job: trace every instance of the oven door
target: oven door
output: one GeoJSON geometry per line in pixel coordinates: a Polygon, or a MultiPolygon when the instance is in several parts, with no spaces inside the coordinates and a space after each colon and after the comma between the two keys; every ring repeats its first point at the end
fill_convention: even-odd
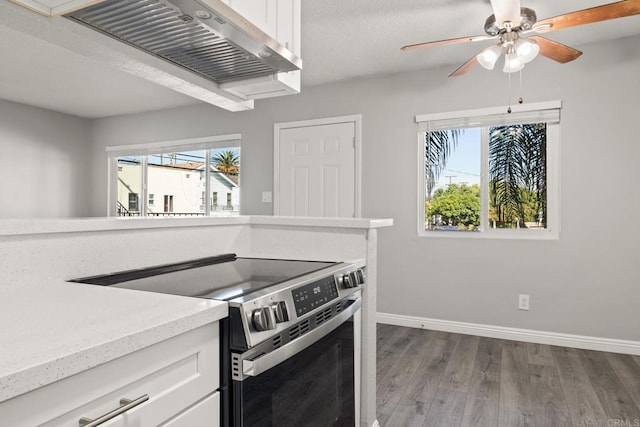
{"type": "Polygon", "coordinates": [[[234,426],[251,427],[257,426],[352,427],[359,424],[359,394],[360,298],[335,317],[272,352],[253,359],[241,361],[244,380],[233,380],[234,426]]]}

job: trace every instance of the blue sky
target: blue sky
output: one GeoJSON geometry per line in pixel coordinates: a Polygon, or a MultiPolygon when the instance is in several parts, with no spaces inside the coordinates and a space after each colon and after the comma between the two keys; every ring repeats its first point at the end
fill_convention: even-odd
{"type": "MultiPolygon", "coordinates": [[[[176,152],[176,163],[184,163],[189,161],[200,162],[204,162],[204,150],[199,150],[195,151],[176,152]]],[[[212,149],[211,152],[211,156],[212,158],[218,154],[227,151],[233,151],[239,154],[239,150],[237,148],[229,147],[230,148],[212,149]]],[[[157,155],[148,155],[148,162],[151,164],[160,164],[160,157],[157,155]]],[[[163,163],[165,164],[169,162],[168,153],[163,153],[164,155],[163,163]]]]}
{"type": "Polygon", "coordinates": [[[445,188],[450,182],[458,184],[467,183],[467,185],[480,184],[480,150],[481,146],[480,141],[480,128],[465,128],[460,136],[457,148],[451,155],[446,167],[441,174],[435,188],[445,188]]]}

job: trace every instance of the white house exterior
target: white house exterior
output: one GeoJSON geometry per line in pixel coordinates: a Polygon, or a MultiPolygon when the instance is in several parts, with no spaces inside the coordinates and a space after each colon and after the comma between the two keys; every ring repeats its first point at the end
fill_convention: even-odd
{"type": "MultiPolygon", "coordinates": [[[[206,187],[204,163],[200,162],[190,162],[164,165],[149,164],[147,168],[147,216],[189,216],[205,214],[205,195],[206,187]]],[[[136,216],[140,215],[141,202],[140,198],[142,193],[141,188],[142,177],[140,164],[118,159],[118,216],[136,216]]],[[[211,215],[238,215],[240,202],[239,187],[235,181],[236,177],[229,177],[211,166],[210,177],[210,191],[211,215]]]]}

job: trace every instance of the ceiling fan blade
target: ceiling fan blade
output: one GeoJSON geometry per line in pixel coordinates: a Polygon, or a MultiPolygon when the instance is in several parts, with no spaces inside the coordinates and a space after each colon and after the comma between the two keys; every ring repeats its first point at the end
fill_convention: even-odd
{"type": "Polygon", "coordinates": [[[448,76],[451,77],[456,77],[464,74],[470,70],[472,68],[478,63],[476,56],[472,57],[472,58],[462,65],[452,73],[448,76]]]}
{"type": "Polygon", "coordinates": [[[447,45],[463,43],[468,42],[474,42],[487,40],[491,39],[496,38],[491,36],[485,35],[480,35],[476,36],[470,36],[458,38],[441,40],[429,42],[415,44],[403,46],[401,50],[405,51],[409,51],[417,49],[447,45]]]}
{"type": "Polygon", "coordinates": [[[504,26],[504,22],[509,21],[515,26],[520,25],[521,17],[521,11],[520,0],[491,0],[491,4],[493,9],[497,25],[501,28],[504,26]]]}
{"type": "Polygon", "coordinates": [[[580,51],[565,45],[540,36],[532,36],[528,38],[537,42],[540,48],[540,54],[560,63],[566,63],[576,59],[583,53],[580,51]]]}
{"type": "Polygon", "coordinates": [[[545,19],[536,23],[533,28],[536,32],[543,33],[582,25],[640,14],[640,0],[626,0],[581,10],[550,18],[545,19]]]}

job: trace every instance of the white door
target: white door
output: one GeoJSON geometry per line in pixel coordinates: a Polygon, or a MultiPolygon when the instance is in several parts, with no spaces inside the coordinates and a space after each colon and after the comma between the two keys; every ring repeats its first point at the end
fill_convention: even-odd
{"type": "Polygon", "coordinates": [[[300,122],[275,124],[274,147],[274,214],[286,216],[340,217],[360,217],[359,142],[360,115],[300,122]]]}

